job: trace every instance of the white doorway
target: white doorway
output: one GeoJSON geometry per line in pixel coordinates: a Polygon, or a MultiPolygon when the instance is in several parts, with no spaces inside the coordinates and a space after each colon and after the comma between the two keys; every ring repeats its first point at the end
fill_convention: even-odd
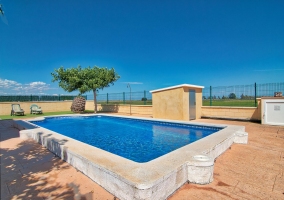
{"type": "Polygon", "coordinates": [[[190,120],[192,120],[196,119],[196,94],[195,90],[189,90],[189,110],[190,120]]]}

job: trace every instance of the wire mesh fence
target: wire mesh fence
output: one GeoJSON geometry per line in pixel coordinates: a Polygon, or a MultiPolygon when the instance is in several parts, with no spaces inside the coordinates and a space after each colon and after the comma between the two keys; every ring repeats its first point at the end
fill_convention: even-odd
{"type": "Polygon", "coordinates": [[[280,92],[284,93],[284,82],[280,83],[273,83],[259,84],[241,85],[229,86],[207,87],[203,89],[203,106],[230,106],[251,107],[257,107],[257,102],[256,98],[267,96],[274,96],[274,92],[280,92]]]}
{"type": "MultiPolygon", "coordinates": [[[[256,98],[267,96],[274,96],[274,92],[282,92],[284,95],[284,82],[279,83],[254,84],[244,85],[208,87],[203,88],[203,106],[229,106],[252,107],[256,107],[257,103],[256,98]]],[[[125,92],[115,93],[97,94],[97,102],[101,104],[124,104],[145,105],[152,105],[152,94],[148,91],[144,91],[137,92],[125,92]]],[[[36,101],[57,101],[72,100],[77,96],[67,95],[0,95],[0,102],[13,102],[36,101]]],[[[93,94],[82,96],[89,100],[93,100],[93,94]]]]}
{"type": "Polygon", "coordinates": [[[256,93],[257,93],[257,97],[261,97],[268,96],[266,97],[273,96],[274,96],[274,92],[282,92],[283,95],[284,93],[284,82],[279,82],[281,83],[271,83],[261,84],[257,84],[257,88],[256,93]]]}
{"type": "MultiPolygon", "coordinates": [[[[0,98],[0,102],[20,102],[37,101],[58,101],[73,100],[76,96],[77,95],[71,96],[73,95],[1,95],[0,98]]],[[[83,96],[83,97],[87,99],[87,96],[83,96]]]]}
{"type": "MultiPolygon", "coordinates": [[[[152,105],[152,94],[148,91],[142,91],[140,92],[131,92],[113,93],[101,94],[97,94],[97,102],[101,104],[131,104],[129,103],[136,105],[152,105]]],[[[88,99],[94,99],[90,96],[88,96],[88,99]]]]}

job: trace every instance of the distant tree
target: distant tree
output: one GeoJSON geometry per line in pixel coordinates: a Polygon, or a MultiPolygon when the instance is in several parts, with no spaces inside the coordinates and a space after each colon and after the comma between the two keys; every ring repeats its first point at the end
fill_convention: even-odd
{"type": "Polygon", "coordinates": [[[2,5],[0,3],[0,15],[4,15],[4,12],[2,8],[2,5]]]}
{"type": "Polygon", "coordinates": [[[218,99],[220,99],[220,96],[218,96],[218,99]]]}
{"type": "Polygon", "coordinates": [[[140,100],[143,101],[147,101],[147,99],[148,98],[144,97],[140,100]]]}
{"type": "Polygon", "coordinates": [[[4,13],[2,6],[2,4],[0,4],[0,17],[5,24],[8,25],[8,22],[4,13]]]}
{"type": "Polygon", "coordinates": [[[226,99],[226,98],[223,94],[222,99],[226,99]]]}
{"type": "Polygon", "coordinates": [[[214,94],[213,99],[216,99],[216,96],[214,94]]]}
{"type": "Polygon", "coordinates": [[[245,95],[244,97],[243,93],[240,97],[241,99],[245,99],[245,95]]]}
{"type": "Polygon", "coordinates": [[[120,77],[113,68],[109,69],[105,68],[100,68],[96,66],[92,67],[93,68],[89,67],[82,69],[80,65],[76,68],[63,69],[65,68],[63,67],[58,68],[60,69],[56,69],[52,74],[53,78],[52,82],[59,81],[59,86],[68,92],[72,92],[78,90],[80,95],[93,90],[94,98],[94,113],[98,112],[97,111],[97,103],[96,98],[98,90],[107,87],[109,87],[111,83],[113,85],[115,81],[119,79],[120,77]]]}
{"type": "Polygon", "coordinates": [[[235,93],[230,93],[229,95],[229,99],[236,99],[236,97],[235,93]]]}
{"type": "Polygon", "coordinates": [[[206,99],[205,95],[204,97],[203,95],[203,99],[206,99]]]}

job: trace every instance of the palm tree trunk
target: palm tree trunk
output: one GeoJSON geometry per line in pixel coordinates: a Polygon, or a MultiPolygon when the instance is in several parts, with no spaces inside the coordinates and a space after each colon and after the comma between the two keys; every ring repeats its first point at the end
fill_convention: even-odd
{"type": "Polygon", "coordinates": [[[96,93],[96,89],[93,89],[94,99],[94,113],[97,113],[97,106],[96,93]]]}

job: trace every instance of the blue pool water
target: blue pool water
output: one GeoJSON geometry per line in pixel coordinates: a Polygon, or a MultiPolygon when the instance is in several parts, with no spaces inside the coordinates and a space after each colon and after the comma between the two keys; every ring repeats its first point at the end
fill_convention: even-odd
{"type": "Polygon", "coordinates": [[[112,153],[137,162],[147,162],[170,152],[209,135],[220,130],[222,128],[214,127],[207,127],[161,122],[135,119],[131,119],[119,117],[101,116],[93,116],[91,117],[61,117],[47,118],[42,121],[33,121],[32,123],[88,144],[112,153]]]}

